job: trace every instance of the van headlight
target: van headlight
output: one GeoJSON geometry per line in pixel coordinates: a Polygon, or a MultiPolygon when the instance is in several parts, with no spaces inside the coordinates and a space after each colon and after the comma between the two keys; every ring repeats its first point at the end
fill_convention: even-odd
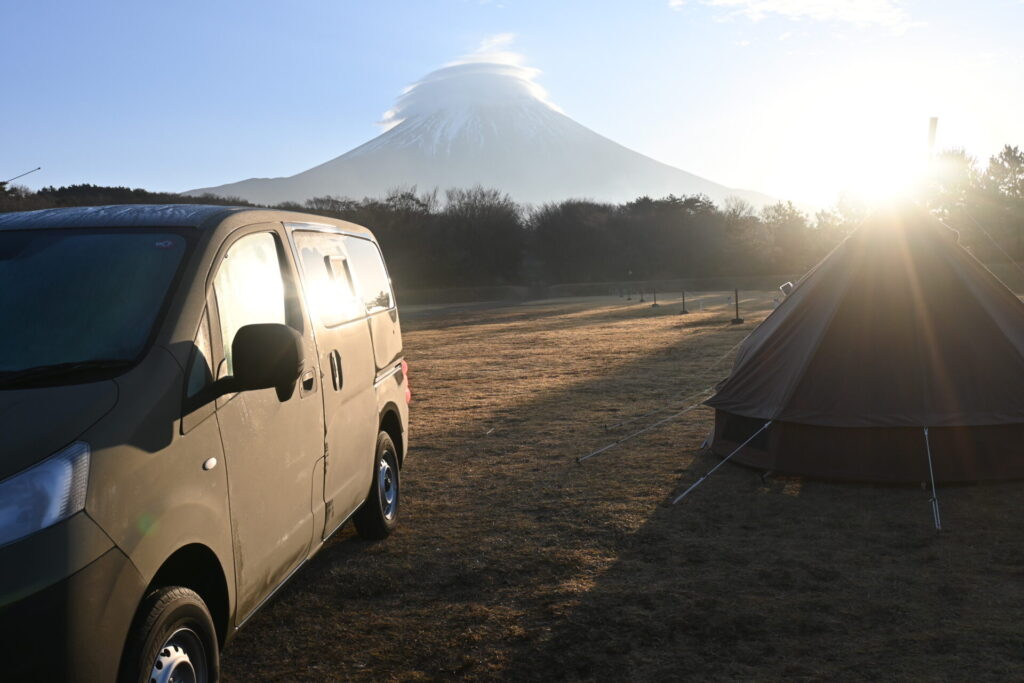
{"type": "Polygon", "coordinates": [[[82,510],[85,504],[89,468],[90,446],[83,442],[75,442],[45,460],[0,482],[0,546],[9,543],[55,524],[82,510]]]}

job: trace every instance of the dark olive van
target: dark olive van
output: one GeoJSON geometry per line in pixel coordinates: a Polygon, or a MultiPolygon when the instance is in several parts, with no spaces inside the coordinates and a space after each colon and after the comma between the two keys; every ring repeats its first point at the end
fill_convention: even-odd
{"type": "Polygon", "coordinates": [[[242,624],[349,518],[363,537],[381,539],[394,528],[399,510],[399,473],[407,450],[409,389],[395,298],[378,245],[368,229],[338,220],[272,210],[187,205],[94,207],[0,214],[0,655],[0,679],[59,681],[216,681],[220,651],[242,624]]]}

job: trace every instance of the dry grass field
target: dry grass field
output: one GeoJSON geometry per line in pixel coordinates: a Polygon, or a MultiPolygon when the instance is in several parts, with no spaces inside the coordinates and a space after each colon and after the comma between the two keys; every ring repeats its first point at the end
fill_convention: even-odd
{"type": "Polygon", "coordinates": [[[574,460],[673,411],[606,432],[605,426],[662,407],[685,408],[682,399],[728,373],[732,349],[771,309],[770,293],[743,302],[745,324],[733,326],[723,293],[688,301],[692,314],[681,317],[677,301],[658,307],[612,298],[413,312],[403,322],[413,390],[411,452],[403,473],[403,522],[394,536],[381,543],[362,542],[347,526],[240,633],[227,651],[223,670],[226,681],[437,680],[443,679],[578,680],[798,679],[803,680],[1003,680],[1024,678],[1024,483],[939,488],[945,532],[934,533],[927,493],[919,488],[842,484],[773,477],[728,463],[676,507],[670,500],[718,461],[699,449],[712,424],[712,411],[702,407],[579,465],[574,460]]]}

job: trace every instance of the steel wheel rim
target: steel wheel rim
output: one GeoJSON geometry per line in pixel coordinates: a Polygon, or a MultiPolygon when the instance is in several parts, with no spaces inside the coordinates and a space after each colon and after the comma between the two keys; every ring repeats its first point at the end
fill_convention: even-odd
{"type": "Polygon", "coordinates": [[[168,638],[158,651],[149,676],[150,683],[207,683],[207,659],[202,640],[194,631],[188,628],[179,628],[168,638]]]}
{"type": "Polygon", "coordinates": [[[398,487],[397,478],[388,458],[389,453],[385,452],[380,458],[378,472],[378,490],[382,513],[385,519],[392,520],[396,515],[398,500],[398,487]]]}

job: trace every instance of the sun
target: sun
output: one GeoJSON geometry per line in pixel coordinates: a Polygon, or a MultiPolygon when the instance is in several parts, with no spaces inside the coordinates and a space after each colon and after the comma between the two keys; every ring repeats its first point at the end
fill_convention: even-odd
{"type": "Polygon", "coordinates": [[[834,171],[839,192],[870,206],[910,197],[916,192],[923,178],[927,167],[925,159],[918,159],[919,155],[910,154],[895,145],[887,149],[883,148],[866,158],[852,154],[834,171]]]}
{"type": "Polygon", "coordinates": [[[873,57],[850,61],[836,68],[811,71],[778,94],[764,115],[764,125],[773,132],[772,160],[780,182],[810,203],[823,207],[832,205],[842,196],[852,196],[866,204],[877,204],[916,193],[928,171],[930,117],[939,117],[938,142],[940,148],[951,139],[945,127],[953,119],[940,72],[932,65],[921,62],[912,54],[891,50],[873,57]]]}
{"type": "Polygon", "coordinates": [[[844,195],[867,206],[873,206],[913,195],[925,176],[928,164],[927,135],[928,118],[901,112],[888,112],[848,105],[845,109],[827,117],[798,117],[790,126],[787,136],[791,151],[787,167],[803,188],[806,196],[816,198],[821,205],[829,205],[844,195]]]}

